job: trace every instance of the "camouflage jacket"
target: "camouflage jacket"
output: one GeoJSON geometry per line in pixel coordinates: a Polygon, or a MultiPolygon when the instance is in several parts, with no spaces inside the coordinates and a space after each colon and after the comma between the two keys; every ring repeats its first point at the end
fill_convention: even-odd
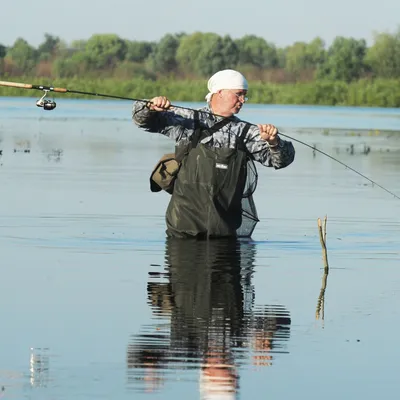
{"type": "MultiPolygon", "coordinates": [[[[149,110],[143,102],[136,102],[133,106],[132,115],[133,121],[141,128],[147,131],[162,134],[174,140],[178,144],[186,144],[190,139],[195,130],[194,117],[194,110],[176,108],[170,111],[160,112],[149,110]]],[[[251,125],[246,135],[244,136],[243,141],[249,153],[253,156],[254,160],[259,162],[265,166],[277,169],[286,167],[294,161],[295,151],[293,144],[289,141],[279,138],[279,146],[271,148],[266,141],[261,138],[259,128],[255,125],[251,125]]],[[[218,148],[225,148],[223,147],[235,148],[238,137],[240,137],[247,123],[236,117],[232,117],[232,121],[227,124],[222,128],[211,135],[203,139],[202,143],[218,148]]],[[[200,126],[208,128],[223,118],[214,115],[209,107],[206,106],[198,110],[200,126]]]]}

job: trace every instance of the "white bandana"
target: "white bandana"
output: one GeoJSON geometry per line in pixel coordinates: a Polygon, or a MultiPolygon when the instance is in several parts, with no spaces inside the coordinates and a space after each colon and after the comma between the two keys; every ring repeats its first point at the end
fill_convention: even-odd
{"type": "Polygon", "coordinates": [[[205,98],[210,103],[212,95],[223,89],[241,89],[248,90],[248,83],[244,76],[240,73],[234,70],[228,69],[217,72],[209,79],[207,86],[209,91],[205,98]]]}

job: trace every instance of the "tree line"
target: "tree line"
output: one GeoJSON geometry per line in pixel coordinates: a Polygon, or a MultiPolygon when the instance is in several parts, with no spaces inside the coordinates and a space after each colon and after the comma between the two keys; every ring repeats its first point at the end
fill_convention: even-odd
{"type": "MultiPolygon", "coordinates": [[[[376,33],[372,45],[368,47],[365,40],[337,36],[328,47],[319,36],[310,42],[296,42],[289,46],[280,48],[263,38],[253,35],[246,35],[238,39],[232,39],[229,35],[221,36],[214,33],[166,34],[158,42],[126,40],[115,34],[94,34],[89,39],[74,41],[70,44],[46,32],[43,42],[36,48],[20,37],[9,47],[0,44],[0,74],[3,80],[44,78],[38,83],[139,98],[149,98],[164,93],[173,100],[192,101],[204,101],[205,80],[216,71],[227,68],[237,68],[251,81],[251,102],[284,104],[359,105],[367,106],[400,107],[400,27],[395,33],[376,33]]],[[[17,89],[0,88],[0,95],[30,95],[17,89]]]]}
{"type": "Polygon", "coordinates": [[[229,35],[223,36],[213,33],[196,32],[192,34],[166,34],[158,42],[126,40],[115,34],[94,34],[89,39],[76,41],[69,44],[57,37],[46,33],[43,42],[36,48],[32,46],[24,38],[18,38],[12,46],[7,47],[0,44],[0,75],[58,78],[89,77],[101,76],[125,79],[136,77],[153,80],[167,76],[171,78],[196,79],[208,77],[218,70],[226,68],[238,68],[251,79],[278,83],[287,82],[308,82],[316,80],[329,80],[351,82],[364,78],[400,79],[400,29],[394,33],[376,33],[373,44],[369,47],[364,39],[357,39],[337,36],[328,48],[319,36],[310,42],[297,42],[282,49],[262,38],[254,35],[247,35],[238,39],[232,39],[229,35]]]}

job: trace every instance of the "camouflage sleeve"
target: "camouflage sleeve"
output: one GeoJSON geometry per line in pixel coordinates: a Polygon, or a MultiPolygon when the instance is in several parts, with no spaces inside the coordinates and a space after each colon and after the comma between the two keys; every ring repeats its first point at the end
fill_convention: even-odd
{"type": "Polygon", "coordinates": [[[257,126],[252,126],[249,130],[244,140],[245,143],[248,150],[253,156],[255,160],[268,167],[273,167],[277,169],[285,168],[293,162],[295,155],[295,150],[292,142],[279,138],[279,144],[275,147],[270,147],[267,142],[260,137],[260,132],[257,126]]]}
{"type": "Polygon", "coordinates": [[[144,102],[135,102],[132,111],[132,119],[137,126],[145,131],[162,134],[176,141],[180,140],[183,135],[188,135],[189,131],[193,131],[194,126],[193,115],[179,115],[172,111],[165,111],[161,112],[148,110],[144,102]]]}

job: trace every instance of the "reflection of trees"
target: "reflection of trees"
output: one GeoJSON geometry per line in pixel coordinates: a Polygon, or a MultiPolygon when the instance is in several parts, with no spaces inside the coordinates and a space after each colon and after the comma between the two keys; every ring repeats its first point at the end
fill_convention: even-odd
{"type": "Polygon", "coordinates": [[[254,365],[271,365],[274,354],[283,352],[283,341],[288,341],[291,321],[288,311],[282,306],[254,306],[254,288],[251,282],[254,267],[255,243],[231,240],[199,241],[168,239],[166,245],[166,274],[150,274],[153,278],[148,284],[148,298],[155,317],[167,319],[167,324],[144,328],[144,333],[133,336],[127,350],[128,381],[132,384],[138,385],[141,380],[147,389],[155,390],[165,380],[164,375],[169,374],[171,369],[201,369],[200,386],[206,395],[215,391],[234,394],[238,386],[238,366],[246,362],[251,352],[251,360],[254,365]],[[168,282],[159,282],[160,277],[166,277],[168,282]]]}

